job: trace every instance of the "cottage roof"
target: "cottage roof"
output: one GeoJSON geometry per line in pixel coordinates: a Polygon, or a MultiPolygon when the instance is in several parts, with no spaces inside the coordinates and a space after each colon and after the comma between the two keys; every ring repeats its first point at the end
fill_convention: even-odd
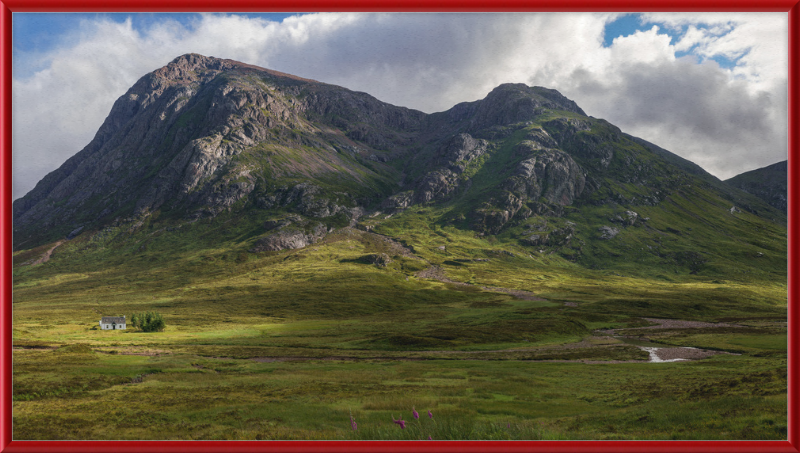
{"type": "Polygon", "coordinates": [[[121,324],[126,323],[126,321],[125,316],[118,317],[110,316],[103,316],[101,319],[101,323],[110,323],[121,324]]]}

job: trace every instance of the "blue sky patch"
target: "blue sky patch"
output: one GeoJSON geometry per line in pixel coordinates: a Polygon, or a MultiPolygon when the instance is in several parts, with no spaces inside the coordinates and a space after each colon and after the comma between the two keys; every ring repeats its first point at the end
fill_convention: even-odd
{"type": "Polygon", "coordinates": [[[628,36],[634,34],[636,31],[644,29],[641,20],[641,15],[637,14],[626,14],[607,24],[605,26],[603,47],[609,47],[613,44],[613,39],[622,36],[628,36]]]}
{"type": "MultiPolygon", "coordinates": [[[[686,33],[689,27],[687,24],[680,27],[666,27],[663,23],[642,21],[642,14],[626,14],[619,17],[606,25],[604,32],[604,47],[611,47],[615,38],[628,36],[632,35],[638,31],[646,31],[651,29],[655,25],[659,27],[659,34],[663,34],[668,35],[671,39],[670,45],[675,45],[686,33]]],[[[736,66],[741,58],[750,51],[746,51],[739,55],[732,57],[721,55],[716,55],[709,57],[703,57],[697,56],[697,63],[707,60],[714,60],[721,68],[730,69],[736,66]]],[[[695,45],[687,50],[676,51],[675,56],[678,58],[694,55],[695,45]]],[[[696,29],[709,30],[710,28],[708,24],[700,23],[693,24],[696,29]]],[[[732,31],[734,27],[731,27],[721,33],[717,33],[713,35],[718,38],[726,35],[732,31]]]]}
{"type": "Polygon", "coordinates": [[[659,28],[659,33],[668,35],[671,39],[671,44],[675,44],[686,31],[687,27],[685,26],[680,29],[674,29],[665,27],[662,23],[652,22],[642,22],[642,14],[626,14],[619,17],[606,25],[604,32],[604,47],[609,47],[613,44],[613,40],[618,37],[623,37],[632,35],[638,31],[646,31],[651,29],[656,24],[659,28]]]}
{"type": "Polygon", "coordinates": [[[746,52],[732,59],[721,55],[716,55],[709,58],[711,60],[715,61],[722,68],[726,69],[730,69],[734,68],[742,57],[748,53],[746,52]]]}
{"type": "MultiPolygon", "coordinates": [[[[170,19],[190,28],[192,23],[200,18],[200,14],[194,13],[12,13],[12,39],[14,51],[31,52],[46,52],[61,45],[68,44],[64,42],[65,36],[70,36],[80,29],[81,20],[94,20],[105,18],[122,24],[130,17],[134,30],[142,31],[150,27],[155,23],[170,19]]],[[[286,18],[298,14],[290,13],[247,13],[238,15],[250,18],[259,18],[275,22],[281,22],[286,18]]]]}

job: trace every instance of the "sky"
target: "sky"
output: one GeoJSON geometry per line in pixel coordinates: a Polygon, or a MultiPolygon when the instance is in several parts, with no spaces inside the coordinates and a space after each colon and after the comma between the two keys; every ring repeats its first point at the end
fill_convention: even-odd
{"type": "Polygon", "coordinates": [[[607,120],[629,134],[643,138],[692,161],[721,179],[787,159],[788,13],[322,13],[318,14],[12,13],[12,110],[13,198],[19,198],[91,141],[116,99],[145,74],[163,66],[179,55],[193,53],[232,59],[368,93],[385,102],[431,113],[446,110],[459,102],[479,100],[499,84],[511,82],[553,88],[574,101],[590,116],[607,120]]]}

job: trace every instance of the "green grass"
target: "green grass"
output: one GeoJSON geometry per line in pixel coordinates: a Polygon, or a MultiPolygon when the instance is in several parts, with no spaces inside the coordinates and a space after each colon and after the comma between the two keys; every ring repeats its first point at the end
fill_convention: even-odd
{"type": "Polygon", "coordinates": [[[560,249],[524,247],[515,238],[524,223],[498,236],[482,236],[448,221],[459,205],[415,207],[388,219],[375,219],[375,231],[398,240],[414,251],[403,255],[379,237],[354,229],[343,229],[304,249],[254,254],[246,252],[276,213],[254,210],[190,222],[164,215],[132,231],[129,224],[85,233],[55,249],[50,261],[40,266],[20,266],[48,248],[18,252],[14,258],[14,439],[428,439],[658,439],[786,439],[786,243],[777,241],[786,230],[749,215],[732,215],[718,198],[698,204],[676,195],[662,212],[644,206],[636,209],[648,222],[626,228],[614,240],[599,242],[588,226],[616,212],[603,206],[545,221],[555,229],[574,221],[578,238],[586,243],[579,260],[567,259],[560,249]],[[646,363],[649,354],[618,339],[597,334],[596,329],[630,329],[647,325],[643,316],[738,324],[736,328],[647,330],[648,339],[663,345],[688,346],[730,352],[695,362],[646,363]],[[101,315],[130,315],[150,310],[162,313],[167,324],[164,332],[103,331],[96,328],[101,315]],[[721,226],[733,228],[723,250],[702,252],[706,261],[694,275],[676,252],[694,250],[721,226]],[[546,300],[526,300],[481,287],[498,287],[529,291],[546,300]],[[446,278],[465,285],[420,278],[418,271],[438,265],[446,278]],[[366,263],[361,257],[385,252],[392,260],[385,268],[366,263]],[[675,220],[704,211],[702,225],[675,220]],[[640,253],[644,245],[658,245],[660,254],[640,253]],[[392,416],[409,421],[405,431],[392,422],[392,416]],[[359,431],[350,430],[350,413],[357,419],[359,431]],[[424,417],[411,419],[412,406],[424,417]]]}
{"type": "Polygon", "coordinates": [[[15,358],[25,369],[15,371],[15,382],[32,367],[48,378],[48,390],[26,401],[20,389],[14,405],[14,426],[16,439],[77,438],[129,439],[278,439],[282,438],[385,439],[542,439],[749,439],[786,438],[785,375],[780,375],[783,362],[771,363],[766,359],[721,357],[690,364],[621,364],[597,365],[504,361],[487,363],[479,361],[324,361],[259,363],[251,360],[199,357],[183,353],[157,357],[94,354],[80,360],[55,357],[56,351],[24,351],[15,358]],[[409,422],[405,430],[392,423],[392,416],[409,422]],[[349,419],[351,412],[358,423],[358,432],[350,430],[349,419]],[[411,407],[421,412],[421,420],[412,419],[411,407]],[[70,370],[66,373],[46,373],[57,368],[70,370]]]}

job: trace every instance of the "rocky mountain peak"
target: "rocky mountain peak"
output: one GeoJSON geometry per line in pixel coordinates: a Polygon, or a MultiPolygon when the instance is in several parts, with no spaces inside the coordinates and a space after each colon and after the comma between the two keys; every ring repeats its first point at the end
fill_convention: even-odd
{"type": "Polygon", "coordinates": [[[516,103],[522,103],[540,108],[543,108],[568,111],[582,115],[586,115],[582,109],[573,101],[567,98],[555,89],[550,89],[536,86],[532,87],[522,83],[506,83],[500,85],[491,91],[483,101],[489,103],[497,103],[509,105],[516,103]]]}
{"type": "Polygon", "coordinates": [[[281,77],[294,80],[316,83],[320,82],[273,70],[229,59],[224,59],[211,56],[206,56],[193,53],[189,53],[175,58],[165,66],[150,73],[155,76],[174,81],[189,80],[196,80],[198,71],[201,74],[207,71],[224,71],[233,69],[246,70],[251,70],[269,74],[277,77],[281,77]]]}
{"type": "Polygon", "coordinates": [[[487,94],[483,100],[458,104],[446,112],[451,122],[460,122],[468,119],[470,131],[477,131],[493,127],[501,127],[513,124],[529,122],[548,110],[558,110],[570,112],[585,116],[584,112],[576,103],[561,95],[558,91],[539,87],[530,87],[521,83],[507,83],[500,85],[487,94]]]}
{"type": "Polygon", "coordinates": [[[214,70],[219,71],[232,67],[232,65],[220,59],[196,54],[188,54],[177,57],[165,66],[156,70],[151,73],[154,77],[158,77],[175,81],[190,79],[195,79],[195,72],[198,71],[214,70]]]}

